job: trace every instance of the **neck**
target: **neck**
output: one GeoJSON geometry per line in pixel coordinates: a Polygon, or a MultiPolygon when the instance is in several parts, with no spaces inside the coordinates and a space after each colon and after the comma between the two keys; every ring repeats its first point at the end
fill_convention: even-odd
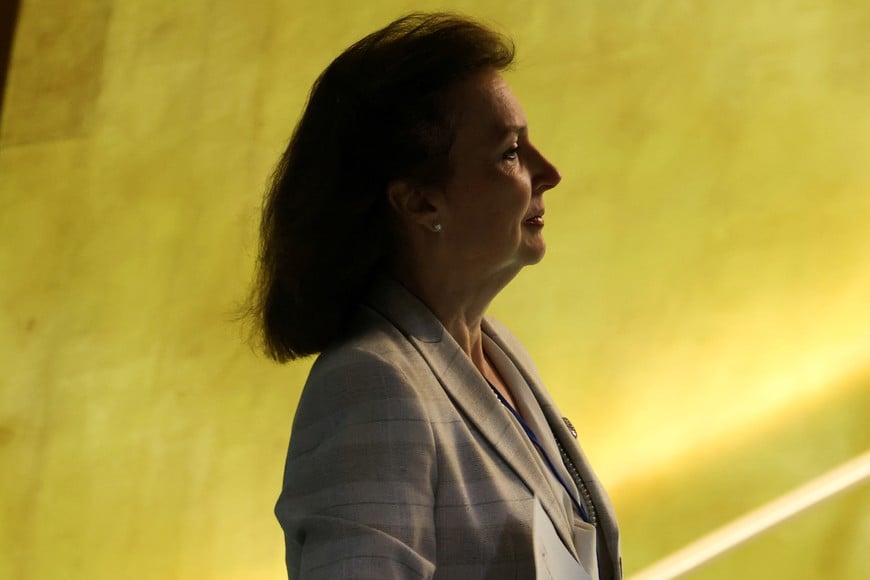
{"type": "Polygon", "coordinates": [[[419,298],[434,314],[478,369],[484,369],[486,362],[483,353],[481,323],[489,305],[496,295],[510,280],[513,276],[490,276],[487,280],[476,278],[474,274],[466,274],[454,268],[422,267],[412,267],[421,264],[432,264],[432,262],[414,261],[412,265],[397,265],[394,269],[394,275],[405,287],[419,298]]]}

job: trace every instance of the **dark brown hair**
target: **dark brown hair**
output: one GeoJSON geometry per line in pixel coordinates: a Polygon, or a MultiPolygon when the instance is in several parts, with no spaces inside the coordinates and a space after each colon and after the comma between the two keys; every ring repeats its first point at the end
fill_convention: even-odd
{"type": "Polygon", "coordinates": [[[320,352],[343,333],[349,319],[377,273],[388,265],[392,252],[393,238],[386,186],[392,179],[408,178],[427,184],[442,182],[448,175],[447,157],[455,135],[446,101],[448,91],[475,73],[487,69],[505,70],[514,59],[513,43],[479,23],[452,13],[410,14],[356,42],[333,61],[314,83],[306,108],[279,163],[264,202],[261,226],[258,272],[249,306],[267,355],[281,362],[320,352]]]}

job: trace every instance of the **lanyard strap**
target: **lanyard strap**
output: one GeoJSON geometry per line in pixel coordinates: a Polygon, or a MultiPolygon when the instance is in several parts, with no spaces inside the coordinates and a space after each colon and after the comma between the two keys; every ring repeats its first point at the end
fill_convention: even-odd
{"type": "Polygon", "coordinates": [[[550,458],[543,447],[540,443],[535,433],[522,417],[494,386],[487,378],[487,382],[500,401],[511,413],[517,420],[530,440],[538,450],[552,473],[565,490],[574,505],[578,510],[580,517],[589,524],[590,520],[583,505],[575,497],[571,492],[569,488],[554,466],[550,458]]]}

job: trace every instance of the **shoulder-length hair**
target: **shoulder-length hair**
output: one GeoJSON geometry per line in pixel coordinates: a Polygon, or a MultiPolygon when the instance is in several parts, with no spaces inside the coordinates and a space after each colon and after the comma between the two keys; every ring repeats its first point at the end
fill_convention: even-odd
{"type": "Polygon", "coordinates": [[[513,42],[479,23],[452,13],[415,14],[401,18],[350,46],[328,66],[313,85],[306,108],[277,167],[264,202],[260,233],[260,255],[250,306],[265,352],[279,363],[322,351],[342,334],[376,274],[389,266],[395,244],[386,187],[394,179],[414,179],[423,184],[442,183],[449,175],[448,154],[455,135],[446,94],[461,81],[484,69],[505,70],[515,58],[513,42]]]}

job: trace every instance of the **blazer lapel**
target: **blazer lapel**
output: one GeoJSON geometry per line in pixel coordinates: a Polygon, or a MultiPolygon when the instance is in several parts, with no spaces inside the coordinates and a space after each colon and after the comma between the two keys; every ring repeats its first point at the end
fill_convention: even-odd
{"type": "Polygon", "coordinates": [[[565,545],[577,557],[572,535],[564,518],[561,499],[555,495],[527,437],[492,392],[491,388],[456,342],[427,307],[397,282],[386,279],[378,281],[369,295],[368,303],[389,320],[407,337],[424,359],[448,395],[455,404],[540,501],[565,545]]]}
{"type": "Polygon", "coordinates": [[[507,343],[507,338],[501,335],[490,320],[484,319],[483,329],[513,361],[516,367],[524,377],[539,403],[554,435],[565,450],[578,470],[592,498],[605,543],[605,547],[615,571],[619,564],[618,531],[615,513],[607,495],[576,439],[570,432],[554,401],[544,387],[539,376],[530,359],[522,355],[522,350],[507,343]]]}

